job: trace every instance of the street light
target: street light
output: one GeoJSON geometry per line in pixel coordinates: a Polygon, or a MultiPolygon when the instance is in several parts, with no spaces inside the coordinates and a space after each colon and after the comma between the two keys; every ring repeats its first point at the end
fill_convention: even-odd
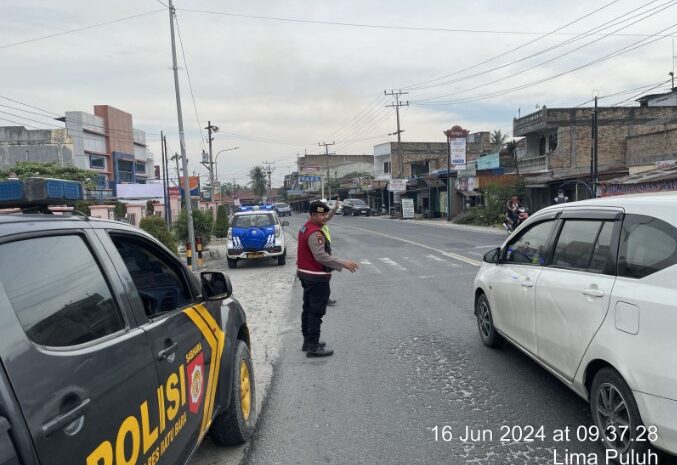
{"type": "Polygon", "coordinates": [[[222,153],[228,151],[239,149],[241,147],[232,147],[234,148],[230,148],[224,149],[220,151],[216,154],[214,158],[215,170],[215,177],[218,182],[218,155],[222,153]]]}

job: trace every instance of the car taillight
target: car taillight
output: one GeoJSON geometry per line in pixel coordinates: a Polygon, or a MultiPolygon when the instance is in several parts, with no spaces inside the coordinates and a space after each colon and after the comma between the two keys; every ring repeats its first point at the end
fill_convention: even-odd
{"type": "Polygon", "coordinates": [[[232,240],[232,228],[229,228],[227,234],[227,238],[228,240],[232,240]]]}

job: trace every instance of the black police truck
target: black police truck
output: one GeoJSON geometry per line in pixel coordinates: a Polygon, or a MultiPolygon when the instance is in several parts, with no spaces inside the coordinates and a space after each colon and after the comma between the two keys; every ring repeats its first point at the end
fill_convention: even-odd
{"type": "Polygon", "coordinates": [[[82,198],[82,185],[76,182],[34,178],[0,182],[0,465],[60,465],[185,464],[208,433],[217,444],[230,445],[247,441],[253,433],[256,420],[254,380],[245,312],[233,297],[229,278],[220,272],[202,272],[199,280],[171,252],[145,232],[127,224],[75,215],[53,214],[50,205],[63,204],[82,198]]]}

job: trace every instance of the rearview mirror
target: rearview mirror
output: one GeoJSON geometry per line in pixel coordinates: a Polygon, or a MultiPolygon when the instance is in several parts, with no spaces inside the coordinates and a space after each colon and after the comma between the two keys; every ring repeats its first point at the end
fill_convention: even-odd
{"type": "Polygon", "coordinates": [[[205,271],[201,273],[201,280],[203,291],[203,297],[207,300],[213,301],[225,299],[231,296],[233,291],[231,282],[228,276],[220,272],[215,272],[205,271]]]}
{"type": "Polygon", "coordinates": [[[282,221],[281,224],[281,226],[286,227],[284,226],[289,226],[289,222],[287,221],[282,221]]]}
{"type": "Polygon", "coordinates": [[[499,262],[500,250],[500,248],[496,248],[487,252],[483,257],[483,261],[487,263],[491,263],[496,264],[499,262]]]}

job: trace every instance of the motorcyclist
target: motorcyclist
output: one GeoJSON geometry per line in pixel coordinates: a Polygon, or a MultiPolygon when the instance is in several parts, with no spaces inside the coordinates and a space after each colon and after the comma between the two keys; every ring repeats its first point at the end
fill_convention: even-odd
{"type": "Polygon", "coordinates": [[[511,195],[511,199],[506,202],[506,216],[509,221],[514,228],[518,224],[519,218],[518,210],[523,206],[516,194],[511,195]]]}
{"type": "Polygon", "coordinates": [[[568,198],[565,194],[563,189],[558,189],[557,193],[557,197],[555,197],[554,202],[556,204],[568,203],[568,198]]]}

